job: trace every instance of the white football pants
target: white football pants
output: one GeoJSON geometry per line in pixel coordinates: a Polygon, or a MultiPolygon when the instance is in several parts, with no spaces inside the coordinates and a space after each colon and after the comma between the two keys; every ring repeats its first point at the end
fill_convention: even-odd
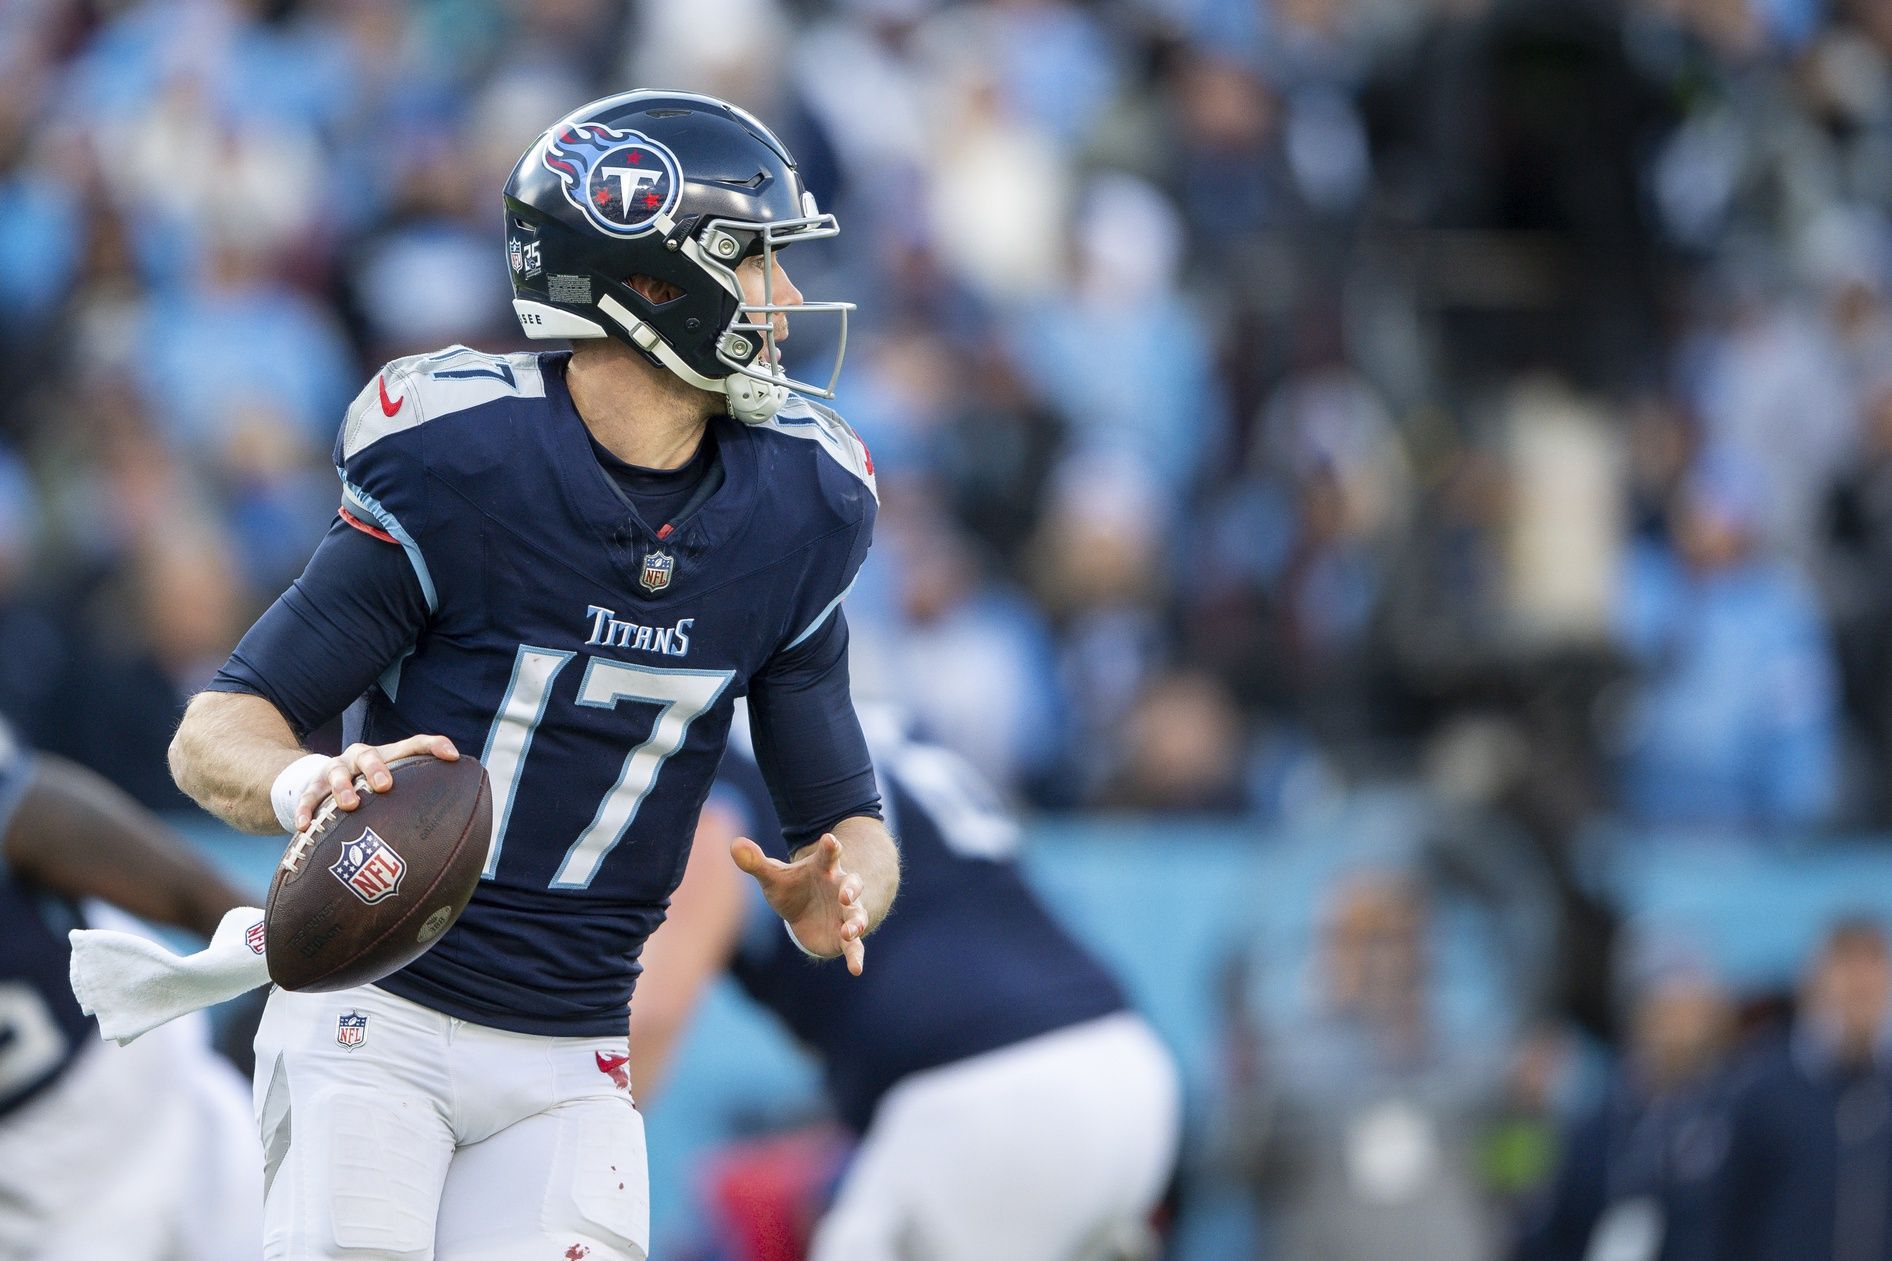
{"type": "Polygon", "coordinates": [[[256,1040],[255,1110],[264,1148],[265,1258],[287,1261],[541,1261],[645,1261],[648,1236],[648,1192],[644,1129],[627,1087],[626,1037],[550,1037],[507,1032],[455,1019],[370,986],[329,994],[272,992],[256,1040]]]}
{"type": "Polygon", "coordinates": [[[834,1205],[817,1229],[809,1261],[1082,1261],[1130,1255],[1168,1180],[1180,1137],[1180,1094],[1176,1069],[1168,1052],[1139,1017],[1121,1012],[908,1078],[886,1095],[855,1157],[834,1205]]]}
{"type": "Polygon", "coordinates": [[[95,1040],[85,1047],[59,1080],[0,1121],[0,1257],[13,1261],[69,1261],[74,1258],[110,1258],[114,1261],[256,1261],[263,1204],[257,1145],[239,1072],[209,1047],[209,1021],[200,1013],[157,1029],[125,1047],[95,1040]]]}

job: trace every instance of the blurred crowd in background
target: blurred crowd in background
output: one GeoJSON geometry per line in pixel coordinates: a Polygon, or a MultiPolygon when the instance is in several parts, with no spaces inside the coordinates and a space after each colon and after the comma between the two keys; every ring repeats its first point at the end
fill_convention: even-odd
{"type": "Polygon", "coordinates": [[[629,84],[688,86],[734,98],[777,126],[845,234],[789,260],[803,290],[860,302],[838,402],[872,445],[889,493],[873,569],[851,602],[866,689],[890,690],[1032,805],[1293,815],[1362,783],[1452,769],[1503,779],[1507,750],[1560,741],[1570,809],[1659,823],[1804,830],[1892,819],[1892,587],[1874,572],[1892,555],[1892,10],[1874,0],[987,0],[723,0],[713,5],[595,0],[14,0],[0,17],[0,528],[0,704],[47,745],[102,764],[154,804],[175,804],[157,752],[176,712],[253,614],[296,574],[336,495],[325,467],[339,413],[382,361],[448,343],[517,346],[498,236],[497,187],[528,141],[572,104],[629,84]]]}
{"type": "MultiPolygon", "coordinates": [[[[1338,1203],[1430,1205],[1442,1251],[1410,1251],[1411,1221],[1345,1213],[1352,1256],[1493,1256],[1489,1189],[1555,1186],[1574,1203],[1641,1201],[1561,1178],[1681,1179],[1710,1165],[1767,1181],[1727,1143],[1732,1008],[1705,960],[1618,943],[1617,915],[1582,870],[1598,825],[1735,834],[1769,847],[1892,821],[1892,4],[1882,0],[418,0],[7,0],[0,12],[0,708],[40,744],[97,766],[156,808],[181,808],[162,754],[182,704],[302,565],[337,503],[329,456],[342,409],[385,359],[451,344],[514,348],[497,190],[532,137],[575,104],[632,85],[699,89],[742,103],[778,129],[844,233],[785,258],[803,292],[858,301],[837,403],[875,452],[885,505],[870,567],[849,601],[859,690],[896,696],[1022,801],[1044,812],[1114,809],[1294,822],[1389,785],[1417,794],[1421,853],[1514,922],[1542,930],[1509,1002],[1633,1049],[1562,1175],[1528,1125],[1505,1147],[1452,1147],[1450,1119],[1492,1116],[1494,1082],[1544,1115],[1553,1056],[1526,1032],[1496,1069],[1428,1029],[1412,887],[1343,888],[1319,940],[1335,961],[1316,1036],[1272,1060],[1231,976],[1229,1074],[1239,1107],[1222,1158],[1293,1201],[1283,1237],[1319,1240],[1338,1203]],[[1377,1073],[1432,1109],[1348,1110],[1377,1073]]],[[[1892,1095],[1881,1072],[1885,941],[1863,921],[1839,926],[1808,974],[1802,1029],[1775,1085],[1815,1112],[1841,1099],[1838,1142],[1892,1188],[1892,1095]]],[[[1569,1224],[1530,1200],[1540,1256],[1588,1257],[1569,1224]]],[[[807,322],[786,350],[818,363],[825,331],[807,322]]]]}
{"type": "MultiPolygon", "coordinates": [[[[1452,901],[1407,872],[1363,871],[1331,883],[1320,900],[1300,1000],[1270,997],[1247,953],[1230,975],[1223,1089],[1202,1167],[1244,1189],[1263,1211],[1268,1245],[1239,1252],[1281,1261],[1882,1261],[1892,1255],[1892,1066],[1885,1047],[1892,978],[1885,927],[1875,917],[1840,915],[1821,929],[1803,974],[1777,995],[1740,994],[1707,953],[1668,932],[1644,935],[1623,957],[1615,993],[1622,1045],[1614,1058],[1588,1057],[1566,1027],[1544,1022],[1502,1038],[1488,1013],[1467,1019],[1463,938],[1453,950],[1452,901]]],[[[1199,1256],[1237,1256],[1227,1244],[1199,1256]]]]}

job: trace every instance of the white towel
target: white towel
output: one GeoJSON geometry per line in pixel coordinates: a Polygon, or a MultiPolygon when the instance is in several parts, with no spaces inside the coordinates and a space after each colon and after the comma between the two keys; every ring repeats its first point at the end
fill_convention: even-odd
{"type": "Polygon", "coordinates": [[[238,907],[226,913],[206,948],[189,956],[176,955],[154,940],[132,933],[101,929],[80,929],[69,932],[72,949],[70,980],[82,1010],[98,1018],[101,1036],[123,1045],[175,1018],[230,999],[269,982],[264,946],[264,911],[254,907],[238,907]]]}

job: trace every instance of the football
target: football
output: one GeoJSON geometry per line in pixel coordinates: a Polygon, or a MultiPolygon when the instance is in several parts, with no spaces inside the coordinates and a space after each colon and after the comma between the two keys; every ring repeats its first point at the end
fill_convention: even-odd
{"type": "Polygon", "coordinates": [[[420,754],[390,762],[394,788],[372,794],[358,777],[361,805],[353,812],[342,811],[331,797],[323,801],[309,827],[293,837],[273,877],[266,906],[265,950],[270,978],[278,985],[292,991],[333,991],[375,982],[415,960],[451,927],[472,897],[486,860],[491,828],[491,793],[486,773],[476,759],[466,756],[451,762],[420,754]]]}

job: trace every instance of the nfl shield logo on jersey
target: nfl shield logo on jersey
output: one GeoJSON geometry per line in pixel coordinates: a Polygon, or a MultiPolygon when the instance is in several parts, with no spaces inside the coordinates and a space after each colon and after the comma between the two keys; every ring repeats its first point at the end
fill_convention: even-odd
{"type": "Polygon", "coordinates": [[[350,1011],[339,1016],[336,1039],[339,1045],[352,1049],[365,1043],[366,1028],[369,1017],[354,1011],[350,1011]]]}
{"type": "Polygon", "coordinates": [[[405,860],[369,827],[355,841],[344,843],[339,859],[329,870],[363,902],[372,905],[396,894],[406,870],[405,860]]]}
{"type": "Polygon", "coordinates": [[[652,551],[645,556],[640,577],[640,583],[646,591],[654,594],[667,588],[671,581],[674,569],[674,558],[665,551],[652,551]]]}

